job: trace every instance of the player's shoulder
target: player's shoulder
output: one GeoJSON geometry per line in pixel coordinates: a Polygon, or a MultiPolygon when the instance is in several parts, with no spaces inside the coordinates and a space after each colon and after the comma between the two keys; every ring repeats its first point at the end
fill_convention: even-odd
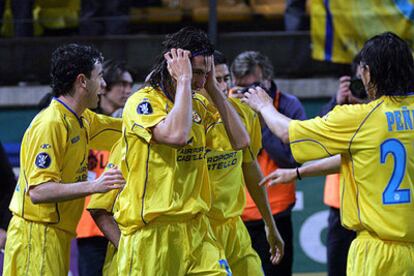
{"type": "Polygon", "coordinates": [[[60,125],[63,123],[64,119],[64,114],[60,109],[56,102],[52,101],[50,105],[44,109],[39,112],[34,118],[32,121],[31,126],[35,126],[33,125],[44,127],[60,125]]]}
{"type": "Polygon", "coordinates": [[[136,110],[138,105],[142,104],[147,106],[149,105],[153,106],[154,105],[161,104],[163,105],[169,101],[168,99],[162,91],[161,89],[158,89],[151,86],[144,86],[130,96],[127,101],[125,105],[125,110],[132,110],[130,109],[136,110]]]}
{"type": "Polygon", "coordinates": [[[383,99],[379,99],[366,103],[356,104],[338,105],[331,111],[333,112],[347,116],[352,116],[355,118],[361,117],[365,117],[369,114],[373,112],[380,106],[384,103],[383,99]]]}

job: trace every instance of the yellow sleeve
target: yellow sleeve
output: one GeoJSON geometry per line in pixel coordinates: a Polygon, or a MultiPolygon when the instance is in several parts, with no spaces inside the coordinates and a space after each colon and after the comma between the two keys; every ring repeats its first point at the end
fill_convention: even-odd
{"type": "Polygon", "coordinates": [[[121,137],[122,129],[122,119],[118,118],[113,118],[109,116],[98,114],[87,109],[82,116],[86,119],[87,125],[89,129],[89,147],[98,150],[110,150],[116,141],[121,137]]]}
{"type": "Polygon", "coordinates": [[[164,119],[168,114],[169,108],[172,108],[162,96],[155,92],[154,88],[146,87],[139,91],[129,98],[125,107],[123,115],[123,119],[129,131],[136,133],[140,137],[144,139],[148,143],[150,143],[152,136],[152,128],[164,119]]]}
{"type": "Polygon", "coordinates": [[[302,121],[294,120],[290,122],[289,129],[289,135],[291,151],[296,161],[300,163],[312,160],[319,159],[339,154],[346,154],[348,149],[349,143],[352,138],[365,117],[365,112],[361,109],[355,108],[355,105],[336,106],[335,109],[323,117],[317,117],[313,119],[302,121]]]}
{"type": "MultiPolygon", "coordinates": [[[[110,191],[106,193],[93,194],[87,207],[88,210],[93,209],[103,209],[108,212],[112,213],[113,207],[120,190],[116,189],[110,191]]],[[[106,165],[105,171],[116,166],[119,168],[121,163],[122,155],[122,145],[121,140],[118,140],[112,149],[110,155],[107,166],[106,165]]]]}
{"type": "Polygon", "coordinates": [[[31,127],[28,134],[23,141],[25,150],[22,149],[21,158],[27,158],[25,163],[26,165],[24,169],[21,173],[23,173],[28,186],[33,186],[47,182],[61,182],[64,156],[67,138],[67,131],[64,125],[57,121],[41,122],[31,127]]]}

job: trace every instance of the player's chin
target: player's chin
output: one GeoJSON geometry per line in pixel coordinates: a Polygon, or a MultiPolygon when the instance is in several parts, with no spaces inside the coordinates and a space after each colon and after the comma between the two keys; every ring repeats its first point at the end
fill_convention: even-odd
{"type": "Polygon", "coordinates": [[[97,95],[96,99],[93,99],[90,103],[88,108],[92,109],[96,109],[98,106],[99,99],[97,95]]]}

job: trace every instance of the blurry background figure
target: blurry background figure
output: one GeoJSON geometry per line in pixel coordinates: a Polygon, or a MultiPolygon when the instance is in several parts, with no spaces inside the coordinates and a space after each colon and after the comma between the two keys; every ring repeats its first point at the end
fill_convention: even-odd
{"type": "Polygon", "coordinates": [[[80,25],[80,35],[87,36],[112,35],[128,34],[129,30],[129,17],[128,19],[130,4],[130,0],[81,0],[80,25]]]}
{"type": "Polygon", "coordinates": [[[6,239],[6,231],[12,215],[8,208],[14,189],[16,185],[16,179],[9,161],[6,153],[0,141],[0,250],[4,250],[6,239]]]}
{"type": "Polygon", "coordinates": [[[300,31],[309,30],[309,27],[308,18],[306,14],[306,0],[286,0],[286,8],[284,16],[285,30],[288,31],[300,31]]]}
{"type": "MultiPolygon", "coordinates": [[[[285,255],[281,262],[275,266],[271,265],[270,258],[269,247],[267,244],[266,235],[262,218],[257,208],[249,194],[247,194],[247,203],[242,217],[249,231],[252,241],[253,248],[257,251],[262,261],[264,271],[266,275],[292,275],[293,253],[293,231],[292,226],[291,211],[295,203],[295,182],[270,187],[268,190],[269,201],[276,224],[282,237],[285,242],[285,255]]],[[[248,87],[252,85],[259,85],[265,89],[274,100],[274,105],[281,113],[290,118],[302,120],[306,119],[304,108],[298,99],[294,96],[279,91],[276,84],[273,80],[273,67],[268,58],[260,53],[253,51],[248,51],[240,54],[236,57],[231,66],[231,71],[235,85],[241,87],[248,87]]],[[[259,152],[258,160],[262,171],[265,176],[279,167],[284,168],[294,168],[300,165],[292,157],[289,145],[284,144],[280,139],[273,135],[266,125],[262,123],[262,141],[263,149],[259,152]]]]}
{"type": "MultiPolygon", "coordinates": [[[[96,225],[90,215],[88,211],[84,210],[80,221],[77,228],[78,262],[79,275],[102,275],[102,270],[105,258],[107,245],[108,242],[96,225]]],[[[100,114],[111,115],[115,113],[122,114],[118,110],[123,108],[128,98],[131,94],[133,81],[131,74],[124,63],[110,60],[104,62],[103,67],[103,77],[107,85],[100,97],[98,107],[95,111],[100,114]]],[[[104,171],[109,159],[109,151],[101,151],[90,149],[88,159],[88,179],[91,180],[98,178],[104,171]]],[[[90,197],[88,196],[85,201],[85,209],[89,202],[90,197]]]]}
{"type": "MultiPolygon", "coordinates": [[[[33,10],[34,0],[12,0],[10,3],[13,16],[13,23],[14,35],[17,37],[29,37],[33,36],[33,10]]],[[[0,12],[1,26],[3,23],[4,17],[3,17],[6,6],[7,0],[0,0],[0,12]]]]}

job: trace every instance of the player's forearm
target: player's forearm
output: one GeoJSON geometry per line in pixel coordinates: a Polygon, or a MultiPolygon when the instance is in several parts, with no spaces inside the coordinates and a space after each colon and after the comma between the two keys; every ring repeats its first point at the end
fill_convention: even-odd
{"type": "Polygon", "coordinates": [[[250,145],[250,138],[241,120],[239,115],[221,91],[217,88],[212,92],[208,91],[210,96],[218,110],[225,127],[228,136],[232,145],[233,149],[238,150],[245,148],[250,145]]]}
{"type": "Polygon", "coordinates": [[[191,79],[185,78],[180,78],[177,82],[176,94],[175,99],[174,106],[166,117],[164,121],[160,122],[153,130],[154,139],[159,143],[167,144],[177,146],[184,146],[188,139],[192,124],[192,104],[191,79]]]}
{"type": "Polygon", "coordinates": [[[302,177],[327,175],[335,173],[339,173],[340,169],[341,157],[340,155],[336,155],[334,156],[314,161],[304,164],[303,166],[299,168],[299,172],[302,177]]]}
{"type": "Polygon", "coordinates": [[[266,124],[273,134],[280,138],[283,142],[284,143],[289,143],[289,126],[291,119],[278,112],[272,105],[266,105],[260,110],[259,111],[266,124]]]}
{"type": "Polygon", "coordinates": [[[101,209],[93,209],[88,211],[90,212],[90,213],[95,222],[98,227],[102,232],[107,239],[117,248],[118,248],[121,233],[118,225],[113,217],[113,215],[105,210],[101,209]]]}
{"type": "Polygon", "coordinates": [[[63,183],[48,182],[30,188],[29,195],[31,199],[34,204],[47,203],[59,202],[71,200],[81,198],[94,193],[94,186],[88,181],[83,181],[85,182],[69,183],[61,184],[63,183]]]}
{"type": "Polygon", "coordinates": [[[246,186],[249,193],[256,205],[264,221],[269,228],[276,228],[276,226],[272,214],[269,202],[267,196],[266,188],[263,186],[259,186],[258,184],[263,177],[262,173],[257,162],[258,161],[254,161],[249,163],[243,163],[243,173],[245,181],[246,186]]]}

